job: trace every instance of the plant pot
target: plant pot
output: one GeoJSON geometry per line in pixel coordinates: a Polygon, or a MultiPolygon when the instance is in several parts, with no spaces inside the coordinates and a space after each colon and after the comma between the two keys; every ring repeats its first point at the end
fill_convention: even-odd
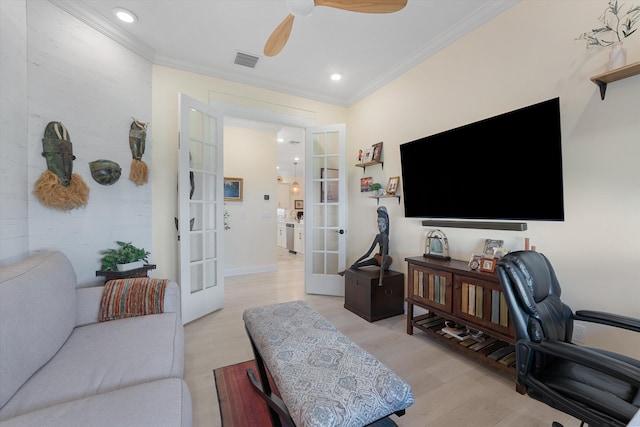
{"type": "Polygon", "coordinates": [[[128,271],[133,270],[144,267],[144,262],[140,260],[141,261],[130,262],[132,263],[120,264],[116,264],[118,271],[128,271]]]}
{"type": "Polygon", "coordinates": [[[622,42],[619,42],[612,45],[611,50],[609,54],[609,70],[612,70],[623,67],[627,64],[626,51],[624,47],[622,42]]]}

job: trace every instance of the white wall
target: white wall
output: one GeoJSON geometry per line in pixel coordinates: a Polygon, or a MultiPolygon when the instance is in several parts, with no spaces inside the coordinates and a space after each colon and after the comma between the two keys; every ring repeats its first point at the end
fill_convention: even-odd
{"type": "MultiPolygon", "coordinates": [[[[18,76],[16,89],[8,92],[15,97],[17,107],[11,109],[16,117],[16,126],[3,126],[2,152],[11,160],[2,163],[2,173],[11,177],[2,188],[3,205],[13,199],[16,203],[17,233],[22,234],[24,229],[23,210],[26,205],[28,213],[28,242],[26,248],[22,237],[17,243],[18,250],[8,251],[7,255],[17,255],[21,252],[48,249],[61,250],[69,257],[75,269],[80,286],[101,281],[94,274],[100,267],[100,250],[117,246],[115,240],[131,241],[136,245],[151,251],[151,185],[137,186],[128,179],[132,157],[129,147],[128,134],[132,116],[147,123],[151,117],[151,64],[145,60],[46,1],[22,2],[21,8],[27,12],[15,15],[23,22],[15,22],[14,31],[2,25],[3,53],[5,43],[18,51],[12,58],[17,62],[11,71],[18,76]],[[74,153],[73,171],[89,186],[90,196],[86,207],[63,212],[42,205],[32,193],[35,182],[46,169],[46,162],[42,154],[42,140],[46,125],[52,121],[61,121],[68,130],[74,153]],[[99,185],[91,176],[88,163],[100,159],[114,160],[122,167],[122,176],[118,182],[110,186],[99,185]],[[27,34],[26,56],[19,51],[27,34]],[[20,88],[27,78],[27,92],[20,88]],[[27,122],[27,133],[22,127],[27,122]]],[[[147,139],[147,151],[143,160],[152,166],[149,147],[153,142],[150,134],[147,139]]],[[[11,245],[17,239],[2,232],[2,246],[11,245]]],[[[12,221],[13,213],[2,212],[3,228],[12,221]]],[[[6,93],[3,89],[2,96],[4,106],[6,93]]]]}
{"type": "MultiPolygon", "coordinates": [[[[504,239],[506,247],[522,250],[525,236],[551,259],[563,287],[563,299],[575,309],[586,308],[599,309],[640,317],[638,286],[640,282],[640,98],[640,75],[610,84],[604,101],[600,100],[598,89],[588,78],[606,70],[607,49],[586,49],[583,43],[574,40],[577,34],[591,29],[606,6],[606,1],[538,1],[522,2],[349,109],[347,152],[355,158],[357,150],[384,140],[384,169],[373,167],[365,174],[384,184],[390,176],[401,176],[398,145],[409,141],[558,96],[561,103],[566,221],[558,223],[529,222],[527,232],[454,229],[442,229],[447,234],[452,257],[465,260],[480,250],[486,238],[504,239]]],[[[353,260],[366,251],[375,233],[375,203],[359,190],[362,169],[353,167],[349,171],[349,232],[348,259],[353,260]]],[[[386,199],[391,219],[391,254],[394,258],[393,269],[406,272],[405,257],[423,254],[425,234],[431,229],[422,227],[419,219],[404,219],[403,207],[393,199],[386,199]]],[[[601,329],[588,326],[587,344],[606,343],[639,357],[638,340],[628,340],[624,334],[607,334],[601,329]]],[[[640,38],[634,35],[627,44],[629,62],[640,60],[640,38]]],[[[500,178],[490,181],[478,176],[478,185],[498,186],[500,178]]],[[[451,178],[457,174],[452,164],[451,178]]],[[[522,171],[528,173],[545,173],[541,171],[522,171]]]]}
{"type": "Polygon", "coordinates": [[[224,272],[225,276],[277,270],[276,233],[277,184],[276,155],[277,134],[273,132],[229,126],[225,126],[224,135],[225,146],[224,151],[224,176],[243,179],[243,202],[225,202],[225,210],[229,213],[228,222],[230,229],[225,231],[224,272]],[[264,195],[269,195],[269,201],[264,201],[264,195]]]}
{"type": "Polygon", "coordinates": [[[0,1],[0,180],[0,259],[7,262],[26,255],[28,251],[27,154],[27,48],[26,7],[24,0],[0,1]]]}

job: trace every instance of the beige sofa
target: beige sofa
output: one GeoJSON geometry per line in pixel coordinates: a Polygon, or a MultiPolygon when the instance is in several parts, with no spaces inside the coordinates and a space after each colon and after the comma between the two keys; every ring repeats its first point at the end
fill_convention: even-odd
{"type": "Polygon", "coordinates": [[[192,419],[191,396],[183,379],[184,361],[184,332],[180,315],[180,293],[176,283],[171,281],[166,285],[163,313],[99,322],[98,318],[103,287],[76,288],[76,275],[68,259],[60,252],[48,251],[39,253],[17,264],[0,267],[0,426],[190,426],[192,419]]]}

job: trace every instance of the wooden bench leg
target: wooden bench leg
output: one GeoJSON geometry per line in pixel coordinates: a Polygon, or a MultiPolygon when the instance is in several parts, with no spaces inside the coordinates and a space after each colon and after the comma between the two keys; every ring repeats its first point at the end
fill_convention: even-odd
{"type": "Polygon", "coordinates": [[[251,368],[247,369],[247,374],[252,384],[262,399],[264,399],[268,406],[271,422],[273,427],[282,427],[281,417],[285,419],[291,426],[295,425],[284,403],[281,398],[272,392],[267,374],[267,370],[264,361],[256,347],[250,334],[248,334],[254,354],[259,373],[260,379],[259,381],[251,368]]]}

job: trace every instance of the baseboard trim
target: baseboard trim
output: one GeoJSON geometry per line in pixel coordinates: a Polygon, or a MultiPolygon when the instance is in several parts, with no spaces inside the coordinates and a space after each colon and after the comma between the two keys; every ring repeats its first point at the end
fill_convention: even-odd
{"type": "Polygon", "coordinates": [[[248,267],[233,269],[224,269],[224,277],[233,276],[259,273],[270,272],[274,272],[279,270],[277,264],[273,265],[265,265],[252,267],[248,267]]]}

